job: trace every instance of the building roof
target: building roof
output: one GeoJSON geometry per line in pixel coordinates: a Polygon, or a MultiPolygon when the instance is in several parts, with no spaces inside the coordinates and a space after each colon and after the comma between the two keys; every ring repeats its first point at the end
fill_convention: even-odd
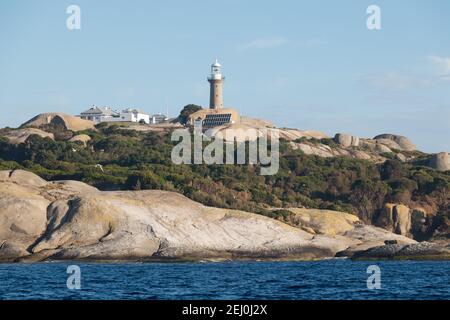
{"type": "Polygon", "coordinates": [[[125,109],[121,112],[128,113],[135,113],[146,114],[147,116],[147,113],[141,110],[134,108],[129,108],[125,109]]]}
{"type": "Polygon", "coordinates": [[[221,65],[218,61],[217,58],[214,63],[213,62],[212,67],[221,67],[221,65]]]}
{"type": "Polygon", "coordinates": [[[118,115],[118,113],[110,108],[111,107],[100,107],[94,106],[91,108],[81,113],[81,115],[89,114],[93,114],[107,116],[113,116],[118,115]]]}

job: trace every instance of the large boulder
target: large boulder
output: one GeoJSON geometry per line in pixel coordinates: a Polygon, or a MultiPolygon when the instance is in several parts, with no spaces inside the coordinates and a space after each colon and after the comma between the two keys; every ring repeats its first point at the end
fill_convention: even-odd
{"type": "Polygon", "coordinates": [[[407,151],[412,151],[416,150],[416,146],[407,138],[403,136],[391,134],[382,134],[372,138],[378,142],[387,145],[389,148],[407,151]]]}
{"type": "Polygon", "coordinates": [[[39,188],[47,185],[47,181],[32,173],[24,170],[2,170],[0,173],[0,183],[14,183],[22,186],[39,188]]]}
{"type": "Polygon", "coordinates": [[[375,146],[375,151],[381,153],[391,153],[392,151],[389,147],[380,143],[376,143],[375,146]]]}
{"type": "Polygon", "coordinates": [[[0,135],[8,139],[10,143],[14,144],[18,144],[23,143],[27,140],[29,136],[33,135],[37,135],[43,138],[49,138],[53,140],[54,139],[54,135],[52,134],[36,128],[25,128],[21,129],[18,129],[10,130],[0,135]]]}
{"type": "Polygon", "coordinates": [[[400,235],[395,234],[385,229],[373,226],[372,225],[356,224],[354,228],[347,231],[341,235],[347,238],[354,239],[356,243],[354,243],[345,250],[337,254],[337,256],[343,256],[350,257],[356,252],[363,251],[373,247],[382,246],[387,242],[394,242],[402,245],[416,243],[416,241],[410,238],[400,235]]]}
{"type": "Polygon", "coordinates": [[[359,137],[353,136],[348,134],[338,133],[337,133],[334,138],[334,141],[340,145],[344,147],[359,146],[360,142],[360,141],[359,137]]]}
{"type": "Polygon", "coordinates": [[[4,179],[0,184],[0,261],[11,261],[18,257],[29,254],[28,249],[34,242],[45,230],[47,221],[47,208],[50,202],[46,199],[38,194],[32,185],[25,187],[11,181],[6,183],[4,179]]]}
{"type": "MultiPolygon", "coordinates": [[[[386,144],[380,143],[381,142],[377,140],[365,139],[360,139],[359,142],[359,146],[363,148],[368,152],[372,153],[373,154],[392,153],[392,151],[386,144]]],[[[397,148],[398,146],[396,143],[392,141],[393,145],[394,143],[397,148]]],[[[389,142],[391,142],[390,139],[389,142]]]]}
{"type": "Polygon", "coordinates": [[[81,135],[76,135],[70,139],[68,140],[71,142],[78,142],[86,146],[89,141],[91,141],[91,137],[89,135],[83,134],[79,134],[81,135]]]}
{"type": "Polygon", "coordinates": [[[450,249],[444,247],[437,244],[426,242],[419,242],[421,243],[405,244],[407,245],[399,244],[389,244],[371,248],[354,253],[353,258],[356,259],[441,259],[450,260],[450,249]]]}
{"type": "Polygon", "coordinates": [[[59,125],[63,126],[65,129],[73,131],[78,131],[90,129],[94,129],[95,122],[86,120],[70,115],[62,113],[44,113],[36,116],[24,123],[19,127],[23,128],[30,127],[38,128],[44,125],[51,125],[49,124],[59,125]]]}
{"type": "Polygon", "coordinates": [[[446,152],[442,152],[437,154],[432,155],[431,160],[430,158],[429,166],[439,171],[449,171],[450,169],[450,154],[446,152]]]}
{"type": "Polygon", "coordinates": [[[379,215],[375,225],[377,225],[391,231],[401,235],[410,235],[411,227],[412,226],[410,209],[406,206],[401,204],[397,204],[387,203],[379,215]]]}
{"type": "Polygon", "coordinates": [[[338,234],[342,234],[354,228],[355,223],[359,222],[359,218],[356,216],[348,213],[329,210],[298,208],[290,208],[286,210],[291,211],[290,224],[308,231],[317,234],[323,234],[333,236],[338,234]]]}

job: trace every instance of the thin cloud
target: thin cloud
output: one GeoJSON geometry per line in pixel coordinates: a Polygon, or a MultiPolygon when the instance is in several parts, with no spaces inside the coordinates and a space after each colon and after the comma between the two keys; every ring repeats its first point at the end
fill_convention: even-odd
{"type": "Polygon", "coordinates": [[[239,50],[263,49],[266,49],[275,48],[283,45],[288,42],[285,38],[279,37],[268,37],[264,38],[261,38],[253,40],[247,43],[240,46],[239,45],[239,50]]]}
{"type": "Polygon", "coordinates": [[[439,85],[446,81],[450,81],[450,58],[443,57],[435,55],[428,56],[428,60],[434,64],[436,71],[435,73],[429,72],[421,74],[417,74],[410,72],[393,71],[368,74],[361,76],[360,81],[369,88],[385,91],[405,91],[439,85]]]}
{"type": "Polygon", "coordinates": [[[407,73],[395,72],[387,72],[385,73],[377,73],[365,75],[361,77],[362,82],[366,84],[373,89],[377,89],[395,91],[403,91],[412,89],[417,88],[430,86],[432,84],[432,80],[426,77],[416,75],[407,73]]]}
{"type": "Polygon", "coordinates": [[[450,80],[450,58],[433,55],[428,57],[431,62],[436,66],[437,71],[443,80],[450,80]]]}

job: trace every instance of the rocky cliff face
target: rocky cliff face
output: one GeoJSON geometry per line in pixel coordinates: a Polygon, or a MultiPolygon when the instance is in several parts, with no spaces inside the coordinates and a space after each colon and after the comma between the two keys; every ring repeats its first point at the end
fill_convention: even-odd
{"type": "Polygon", "coordinates": [[[336,252],[361,250],[382,244],[386,239],[408,244],[416,241],[372,226],[365,226],[354,216],[340,212],[300,209],[291,209],[296,219],[291,225],[263,216],[241,211],[207,207],[175,193],[156,190],[142,191],[102,192],[81,182],[71,181],[48,182],[28,172],[18,171],[0,171],[0,261],[37,261],[53,259],[118,260],[193,259],[317,259],[335,256],[336,252]]]}

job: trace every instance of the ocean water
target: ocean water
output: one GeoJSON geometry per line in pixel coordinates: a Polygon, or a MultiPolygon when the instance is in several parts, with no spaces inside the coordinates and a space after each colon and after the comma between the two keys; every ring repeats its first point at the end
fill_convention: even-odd
{"type": "Polygon", "coordinates": [[[294,299],[298,300],[311,299],[450,299],[450,261],[373,261],[369,262],[336,259],[316,262],[265,262],[179,263],[76,263],[0,264],[0,299],[221,299],[294,299]],[[380,289],[368,289],[367,284],[368,274],[367,269],[371,264],[380,267],[380,289]],[[80,267],[80,289],[68,289],[67,280],[70,275],[66,272],[69,265],[76,265],[80,267]]]}

